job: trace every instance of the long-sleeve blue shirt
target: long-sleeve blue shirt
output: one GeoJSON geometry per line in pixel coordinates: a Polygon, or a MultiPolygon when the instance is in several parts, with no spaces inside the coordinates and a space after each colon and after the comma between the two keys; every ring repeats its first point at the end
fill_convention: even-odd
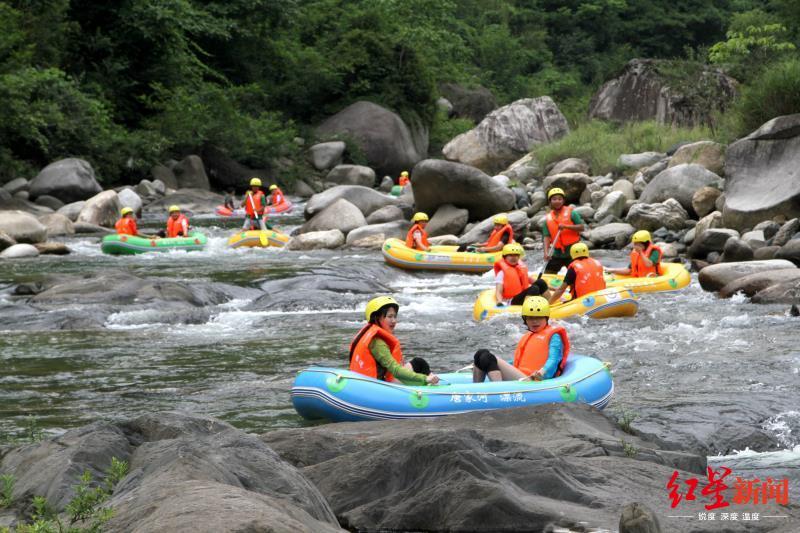
{"type": "Polygon", "coordinates": [[[563,356],[563,342],[560,334],[553,334],[550,340],[548,357],[543,367],[542,366],[543,379],[549,379],[554,377],[556,373],[563,356]]]}

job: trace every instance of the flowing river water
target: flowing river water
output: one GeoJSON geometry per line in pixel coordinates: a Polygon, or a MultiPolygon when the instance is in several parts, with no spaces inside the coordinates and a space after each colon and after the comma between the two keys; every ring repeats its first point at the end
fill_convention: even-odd
{"type": "MultiPolygon", "coordinates": [[[[468,364],[479,346],[510,356],[523,331],[518,317],[502,317],[483,323],[472,322],[472,305],[479,290],[491,286],[491,279],[474,275],[406,272],[385,265],[379,250],[350,250],[293,252],[277,249],[228,249],[225,241],[239,222],[211,217],[194,217],[192,222],[210,235],[207,250],[117,257],[102,255],[96,237],[79,236],[65,239],[73,254],[0,262],[0,441],[22,440],[33,424],[48,436],[98,420],[134,417],[144,412],[179,409],[216,416],[246,430],[259,433],[275,428],[307,425],[292,409],[289,391],[295,373],[309,365],[344,366],[347,345],[362,322],[364,305],[374,294],[389,290],[402,303],[397,330],[406,354],[425,356],[435,371],[453,371],[468,364]],[[226,301],[195,309],[156,304],[103,314],[102,304],[74,302],[67,311],[80,315],[102,317],[102,327],[62,330],[42,326],[46,311],[32,313],[25,296],[14,295],[16,285],[63,274],[79,276],[133,275],[150,279],[172,279],[224,292],[226,301]]],[[[785,306],[757,306],[738,296],[725,301],[701,290],[694,274],[692,284],[679,292],[643,295],[636,318],[606,320],[572,319],[565,321],[575,351],[611,362],[616,391],[607,411],[616,416],[636,416],[631,426],[679,447],[702,446],[713,464],[724,464],[744,476],[790,477],[792,495],[800,494],[800,354],[797,318],[790,317],[785,306]]],[[[596,255],[609,266],[626,263],[623,252],[600,252],[596,255]]],[[[282,231],[290,231],[303,221],[297,214],[277,221],[282,231]]],[[[541,266],[541,252],[530,252],[527,261],[533,271],[541,266]]],[[[159,226],[158,221],[145,220],[145,229],[159,226]]]]}

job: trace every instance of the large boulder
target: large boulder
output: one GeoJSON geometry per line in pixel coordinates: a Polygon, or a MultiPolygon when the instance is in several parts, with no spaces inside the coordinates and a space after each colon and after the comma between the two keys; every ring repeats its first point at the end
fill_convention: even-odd
{"type": "Polygon", "coordinates": [[[615,218],[620,218],[622,215],[626,205],[627,199],[623,193],[619,191],[612,191],[604,197],[594,215],[596,220],[602,220],[609,216],[613,216],[615,218]]]}
{"type": "Polygon", "coordinates": [[[366,220],[360,209],[356,206],[343,198],[339,198],[301,226],[298,233],[303,233],[323,231],[337,229],[346,235],[351,231],[362,226],[366,226],[366,220]]]}
{"type": "Polygon", "coordinates": [[[369,166],[380,175],[397,176],[401,171],[410,169],[427,154],[427,146],[422,150],[418,150],[411,130],[397,114],[372,102],[360,101],[351,105],[324,121],[316,130],[316,135],[321,138],[332,138],[338,136],[352,139],[363,152],[369,166]]]}
{"type": "Polygon", "coordinates": [[[496,99],[489,89],[479,86],[468,88],[452,83],[440,84],[440,93],[452,104],[452,114],[457,117],[462,118],[469,118],[476,124],[480,122],[491,112],[497,107],[496,99]]]}
{"type": "Polygon", "coordinates": [[[633,184],[631,181],[624,179],[620,179],[615,182],[612,186],[612,191],[617,191],[622,192],[626,199],[627,200],[636,200],[636,195],[633,184]]]}
{"type": "Polygon", "coordinates": [[[669,168],[681,164],[697,164],[720,176],[724,175],[725,163],[725,147],[718,143],[711,141],[701,141],[681,146],[669,160],[669,168]]]}
{"type": "Polygon", "coordinates": [[[107,227],[113,227],[120,215],[121,205],[117,193],[111,189],[100,193],[87,200],[78,217],[76,222],[81,223],[87,223],[107,227]]]}
{"type": "Polygon", "coordinates": [[[584,233],[583,238],[592,242],[598,246],[603,246],[611,244],[617,245],[621,244],[620,248],[628,243],[636,228],[629,224],[625,223],[612,223],[594,228],[589,231],[584,233]]]}
{"type": "Polygon", "coordinates": [[[402,209],[395,205],[388,205],[373,212],[365,218],[368,224],[378,224],[403,220],[405,217],[402,209]]]}
{"type": "Polygon", "coordinates": [[[35,203],[37,205],[43,206],[56,211],[66,204],[59,199],[49,195],[41,195],[36,198],[35,203]]]}
{"type": "Polygon", "coordinates": [[[800,267],[800,238],[796,238],[791,240],[780,248],[780,250],[776,253],[775,257],[779,259],[783,259],[791,261],[800,267]]]}
{"type": "Polygon", "coordinates": [[[27,243],[31,244],[45,241],[47,237],[47,229],[37,218],[30,214],[20,211],[0,211],[0,231],[6,234],[19,243],[27,243]]]}
{"type": "Polygon", "coordinates": [[[82,200],[82,201],[75,202],[67,204],[58,210],[57,213],[64,215],[72,221],[75,222],[77,219],[86,202],[82,200]]]}
{"type": "Polygon", "coordinates": [[[459,208],[451,204],[444,204],[438,208],[431,218],[426,230],[430,236],[453,235],[457,235],[462,232],[469,220],[469,211],[465,209],[459,208]]]}
{"type": "Polygon", "coordinates": [[[516,200],[515,195],[509,188],[502,186],[480,170],[470,166],[441,160],[427,159],[414,166],[411,183],[417,210],[433,214],[441,205],[450,204],[469,210],[471,220],[482,219],[498,213],[513,209],[516,200]]]}
{"type": "MultiPolygon", "coordinates": [[[[494,226],[493,217],[489,217],[471,227],[470,230],[459,238],[459,244],[469,244],[486,241],[494,226]]],[[[530,222],[525,211],[520,210],[508,212],[508,220],[514,232],[514,237],[516,241],[521,241],[524,236],[530,222]]]]}
{"type": "Polygon", "coordinates": [[[307,201],[304,213],[305,218],[309,219],[340,199],[345,199],[359,209],[363,215],[367,216],[380,209],[389,205],[399,206],[398,198],[384,194],[367,187],[352,185],[339,185],[314,195],[307,201]]]}
{"type": "Polygon", "coordinates": [[[180,188],[178,180],[172,168],[166,166],[161,164],[156,164],[151,168],[150,173],[154,181],[158,180],[165,184],[166,188],[176,189],[180,188]]]}
{"type": "Polygon", "coordinates": [[[755,294],[751,299],[752,303],[765,304],[790,304],[795,305],[800,299],[800,278],[793,278],[795,279],[780,282],[769,286],[755,294]]]}
{"type": "Polygon", "coordinates": [[[642,152],[644,153],[628,154],[621,154],[618,158],[617,165],[623,168],[634,169],[639,169],[644,167],[648,167],[657,163],[666,157],[666,154],[659,152],[642,152]]]}
{"type": "Polygon", "coordinates": [[[557,140],[570,132],[566,119],[549,96],[519,100],[495,110],[485,118],[473,129],[457,136],[445,145],[442,152],[447,159],[476,167],[490,174],[496,174],[530,151],[533,146],[557,140]]]}
{"type": "Polygon", "coordinates": [[[404,239],[411,224],[403,219],[399,221],[389,222],[378,224],[367,225],[353,230],[348,233],[346,239],[346,244],[351,245],[362,240],[379,235],[383,236],[381,242],[388,238],[402,238],[404,239]]]}
{"type": "Polygon", "coordinates": [[[800,219],[794,218],[784,223],[775,234],[772,239],[772,245],[782,246],[788,243],[793,238],[796,233],[800,232],[800,219]]]}
{"type": "Polygon", "coordinates": [[[34,245],[28,244],[14,244],[0,252],[0,258],[5,259],[12,259],[34,257],[38,256],[40,253],[34,245]]]}
{"type": "Polygon", "coordinates": [[[738,238],[731,238],[726,241],[723,249],[722,262],[735,262],[748,261],[753,259],[754,253],[752,248],[744,239],[738,238]]]}
{"type": "Polygon", "coordinates": [[[59,213],[53,213],[39,217],[39,221],[46,227],[47,237],[65,235],[71,235],[75,234],[75,230],[73,222],[67,217],[59,213]]]}
{"type": "Polygon", "coordinates": [[[142,209],[146,213],[151,213],[166,217],[167,211],[170,205],[178,205],[183,212],[200,213],[213,213],[216,206],[223,203],[223,196],[219,194],[206,190],[198,189],[180,189],[175,192],[148,204],[142,209]]]}
{"type": "Polygon", "coordinates": [[[660,173],[649,183],[640,196],[640,200],[645,203],[651,203],[662,202],[669,198],[675,198],[688,212],[693,213],[692,200],[696,191],[702,187],[711,186],[722,190],[723,183],[720,177],[699,165],[691,164],[682,164],[668,168],[660,173]]]}
{"type": "Polygon", "coordinates": [[[714,101],[710,106],[704,102],[702,107],[690,105],[679,89],[670,87],[668,78],[658,71],[665,61],[648,59],[633,59],[627,63],[620,75],[606,82],[592,97],[589,107],[589,117],[621,122],[654,120],[663,124],[694,126],[708,120],[712,111],[725,109],[736,93],[736,81],[715,69],[707,69],[701,74],[705,79],[712,80],[710,85],[714,95],[714,101]]]}
{"type": "MultiPolygon", "coordinates": [[[[205,143],[200,154],[210,182],[216,189],[226,191],[232,189],[240,191],[248,187],[249,180],[253,177],[258,177],[265,183],[272,182],[272,177],[275,173],[270,169],[254,169],[246,166],[231,158],[228,153],[212,144],[205,143]]],[[[167,166],[175,167],[168,162],[167,166]]]]}
{"type": "Polygon", "coordinates": [[[678,230],[683,228],[685,220],[688,218],[688,214],[681,204],[676,200],[670,198],[660,203],[637,203],[631,206],[625,220],[636,228],[653,231],[663,226],[671,230],[678,230]]]}
{"type": "Polygon", "coordinates": [[[704,290],[713,292],[721,289],[722,287],[735,280],[752,274],[787,269],[791,269],[796,267],[789,261],[783,260],[766,260],[764,261],[752,261],[736,263],[722,263],[706,267],[701,270],[698,276],[699,283],[704,290]]]}
{"type": "Polygon", "coordinates": [[[374,187],[376,176],[375,171],[368,167],[357,165],[337,165],[326,176],[326,181],[340,185],[358,185],[368,187],[374,187]]]}
{"type": "Polygon", "coordinates": [[[542,183],[542,189],[546,192],[555,187],[560,188],[565,192],[565,199],[566,203],[576,203],[580,200],[581,195],[588,185],[592,183],[592,179],[587,174],[573,173],[552,175],[544,179],[542,183]]]}
{"type": "Polygon", "coordinates": [[[309,232],[294,236],[287,242],[286,249],[291,250],[304,250],[319,249],[323,248],[328,249],[339,248],[345,244],[345,238],[344,233],[337,229],[318,231],[309,232]]]}
{"type": "Polygon", "coordinates": [[[548,176],[559,174],[571,173],[590,174],[590,167],[588,163],[582,159],[578,158],[568,158],[558,162],[552,167],[548,173],[548,176]]]}
{"type": "Polygon", "coordinates": [[[731,297],[735,294],[740,292],[750,297],[763,290],[776,284],[791,281],[800,280],[800,268],[787,268],[789,269],[772,270],[753,273],[733,280],[723,286],[719,291],[720,297],[727,298],[731,297]]]}
{"type": "Polygon", "coordinates": [[[332,141],[330,142],[319,143],[309,147],[309,157],[312,164],[317,170],[325,170],[333,168],[341,163],[342,157],[347,145],[342,141],[332,141]]]}
{"type": "Polygon", "coordinates": [[[140,196],[132,189],[126,187],[118,192],[118,195],[120,203],[123,207],[130,207],[137,216],[141,216],[143,202],[140,196]]]}
{"type": "Polygon", "coordinates": [[[726,226],[742,229],[752,227],[758,223],[778,215],[793,218],[800,216],[800,166],[796,157],[800,150],[800,113],[774,118],[746,137],[730,144],[726,152],[726,174],[725,203],[723,211],[726,226]]]}
{"type": "Polygon", "coordinates": [[[694,258],[703,258],[710,252],[723,252],[726,242],[732,238],[739,238],[740,236],[736,230],[724,228],[716,228],[707,230],[700,234],[696,234],[695,238],[689,249],[689,255],[694,258]]]}
{"type": "Polygon", "coordinates": [[[200,156],[194,155],[189,155],[176,165],[173,169],[178,182],[179,188],[187,188],[209,190],[210,185],[203,161],[200,156]]]}
{"type": "Polygon", "coordinates": [[[85,160],[74,158],[67,158],[50,164],[41,171],[29,184],[29,190],[31,197],[35,198],[42,195],[48,195],[53,196],[66,203],[88,199],[103,190],[97,181],[92,166],[85,160]]]}

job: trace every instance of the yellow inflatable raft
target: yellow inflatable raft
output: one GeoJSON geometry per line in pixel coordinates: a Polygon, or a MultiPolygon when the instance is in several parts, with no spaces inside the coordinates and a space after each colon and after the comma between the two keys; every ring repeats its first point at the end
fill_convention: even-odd
{"type": "Polygon", "coordinates": [[[458,246],[432,246],[430,252],[424,252],[407,247],[404,241],[396,238],[390,238],[385,241],[382,249],[385,262],[398,268],[418,270],[436,270],[457,271],[481,273],[492,269],[495,262],[502,258],[500,251],[489,253],[457,252],[458,246]]]}
{"type": "MultiPolygon", "coordinates": [[[[587,315],[592,318],[598,319],[634,316],[638,310],[638,303],[635,296],[627,287],[610,287],[594,292],[577,299],[551,305],[550,310],[550,318],[559,319],[577,315],[587,315]]],[[[484,320],[500,314],[509,313],[520,315],[522,306],[496,306],[495,289],[488,289],[481,292],[474,305],[473,316],[476,321],[484,320]]]]}
{"type": "Polygon", "coordinates": [[[250,231],[243,231],[235,234],[230,237],[227,244],[230,248],[247,247],[283,247],[290,237],[287,235],[274,230],[260,231],[262,230],[252,230],[250,231]]]}
{"type": "MultiPolygon", "coordinates": [[[[606,287],[625,287],[630,289],[635,293],[676,291],[689,285],[691,281],[691,275],[681,263],[661,263],[662,275],[649,277],[635,277],[624,275],[605,273],[606,287]]],[[[551,287],[558,288],[563,281],[563,277],[549,274],[542,276],[551,287]]]]}

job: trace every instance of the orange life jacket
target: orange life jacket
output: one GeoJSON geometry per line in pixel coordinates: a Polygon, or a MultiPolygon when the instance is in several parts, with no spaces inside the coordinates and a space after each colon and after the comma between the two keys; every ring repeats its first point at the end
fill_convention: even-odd
{"type": "Polygon", "coordinates": [[[253,218],[255,217],[256,211],[260,216],[263,212],[264,195],[263,191],[259,190],[256,193],[246,194],[243,203],[247,216],[253,218]],[[255,205],[255,211],[253,210],[255,205]]]}
{"type": "Polygon", "coordinates": [[[134,218],[122,217],[115,223],[115,227],[117,234],[122,235],[137,235],[138,231],[136,222],[134,218]]]}
{"type": "Polygon", "coordinates": [[[180,214],[177,219],[174,219],[170,216],[167,221],[167,238],[173,238],[178,237],[181,232],[183,235],[188,237],[188,229],[189,223],[188,219],[184,214],[180,214]]]}
{"type": "Polygon", "coordinates": [[[647,249],[640,255],[636,250],[633,250],[630,255],[631,269],[631,275],[635,277],[645,277],[652,274],[661,275],[660,261],[663,254],[662,250],[651,242],[647,249]],[[649,257],[653,250],[657,250],[659,254],[658,261],[654,263],[651,267],[647,267],[642,259],[642,255],[645,257],[649,257]]]}
{"type": "Polygon", "coordinates": [[[561,335],[563,346],[562,358],[556,371],[555,376],[559,376],[562,372],[565,366],[570,350],[570,345],[568,337],[564,328],[557,325],[549,324],[537,333],[529,332],[520,340],[515,351],[513,366],[520,370],[528,376],[534,373],[543,367],[547,360],[549,355],[549,345],[551,337],[555,334],[561,335]]]}
{"type": "Polygon", "coordinates": [[[407,176],[400,176],[399,180],[398,182],[401,187],[403,187],[409,184],[410,180],[407,176]]]}
{"type": "Polygon", "coordinates": [[[513,266],[508,263],[504,259],[499,262],[499,267],[503,272],[503,290],[502,294],[504,299],[512,298],[528,288],[530,284],[527,267],[522,261],[513,266]]]}
{"type": "Polygon", "coordinates": [[[488,239],[486,247],[492,247],[500,243],[504,235],[508,235],[508,239],[507,243],[511,243],[514,242],[513,229],[510,224],[506,224],[499,229],[495,228],[493,229],[488,239]]]}
{"type": "Polygon", "coordinates": [[[406,241],[406,246],[410,248],[415,248],[416,246],[413,235],[417,231],[421,231],[421,243],[426,247],[430,246],[427,236],[427,232],[418,224],[414,224],[409,230],[407,234],[406,241]]]}
{"type": "Polygon", "coordinates": [[[568,229],[561,229],[557,242],[552,241],[559,232],[558,225],[563,224],[573,225],[571,217],[574,206],[570,205],[561,207],[558,213],[552,210],[547,214],[546,221],[547,228],[550,236],[552,246],[564,252],[568,246],[577,242],[580,240],[580,235],[577,231],[568,229]]]}
{"type": "Polygon", "coordinates": [[[600,262],[590,257],[576,259],[568,266],[575,271],[576,276],[573,297],[580,297],[586,294],[606,288],[603,272],[603,268],[600,262]]]}
{"type": "Polygon", "coordinates": [[[284,203],[285,199],[282,192],[279,188],[272,191],[271,196],[271,204],[274,206],[284,203]]]}
{"type": "Polygon", "coordinates": [[[351,343],[350,348],[350,370],[374,378],[390,382],[394,379],[393,375],[383,368],[379,368],[376,361],[369,349],[370,342],[376,337],[387,343],[393,357],[398,364],[402,364],[402,350],[399,340],[393,335],[376,324],[369,323],[362,328],[351,343]]]}

